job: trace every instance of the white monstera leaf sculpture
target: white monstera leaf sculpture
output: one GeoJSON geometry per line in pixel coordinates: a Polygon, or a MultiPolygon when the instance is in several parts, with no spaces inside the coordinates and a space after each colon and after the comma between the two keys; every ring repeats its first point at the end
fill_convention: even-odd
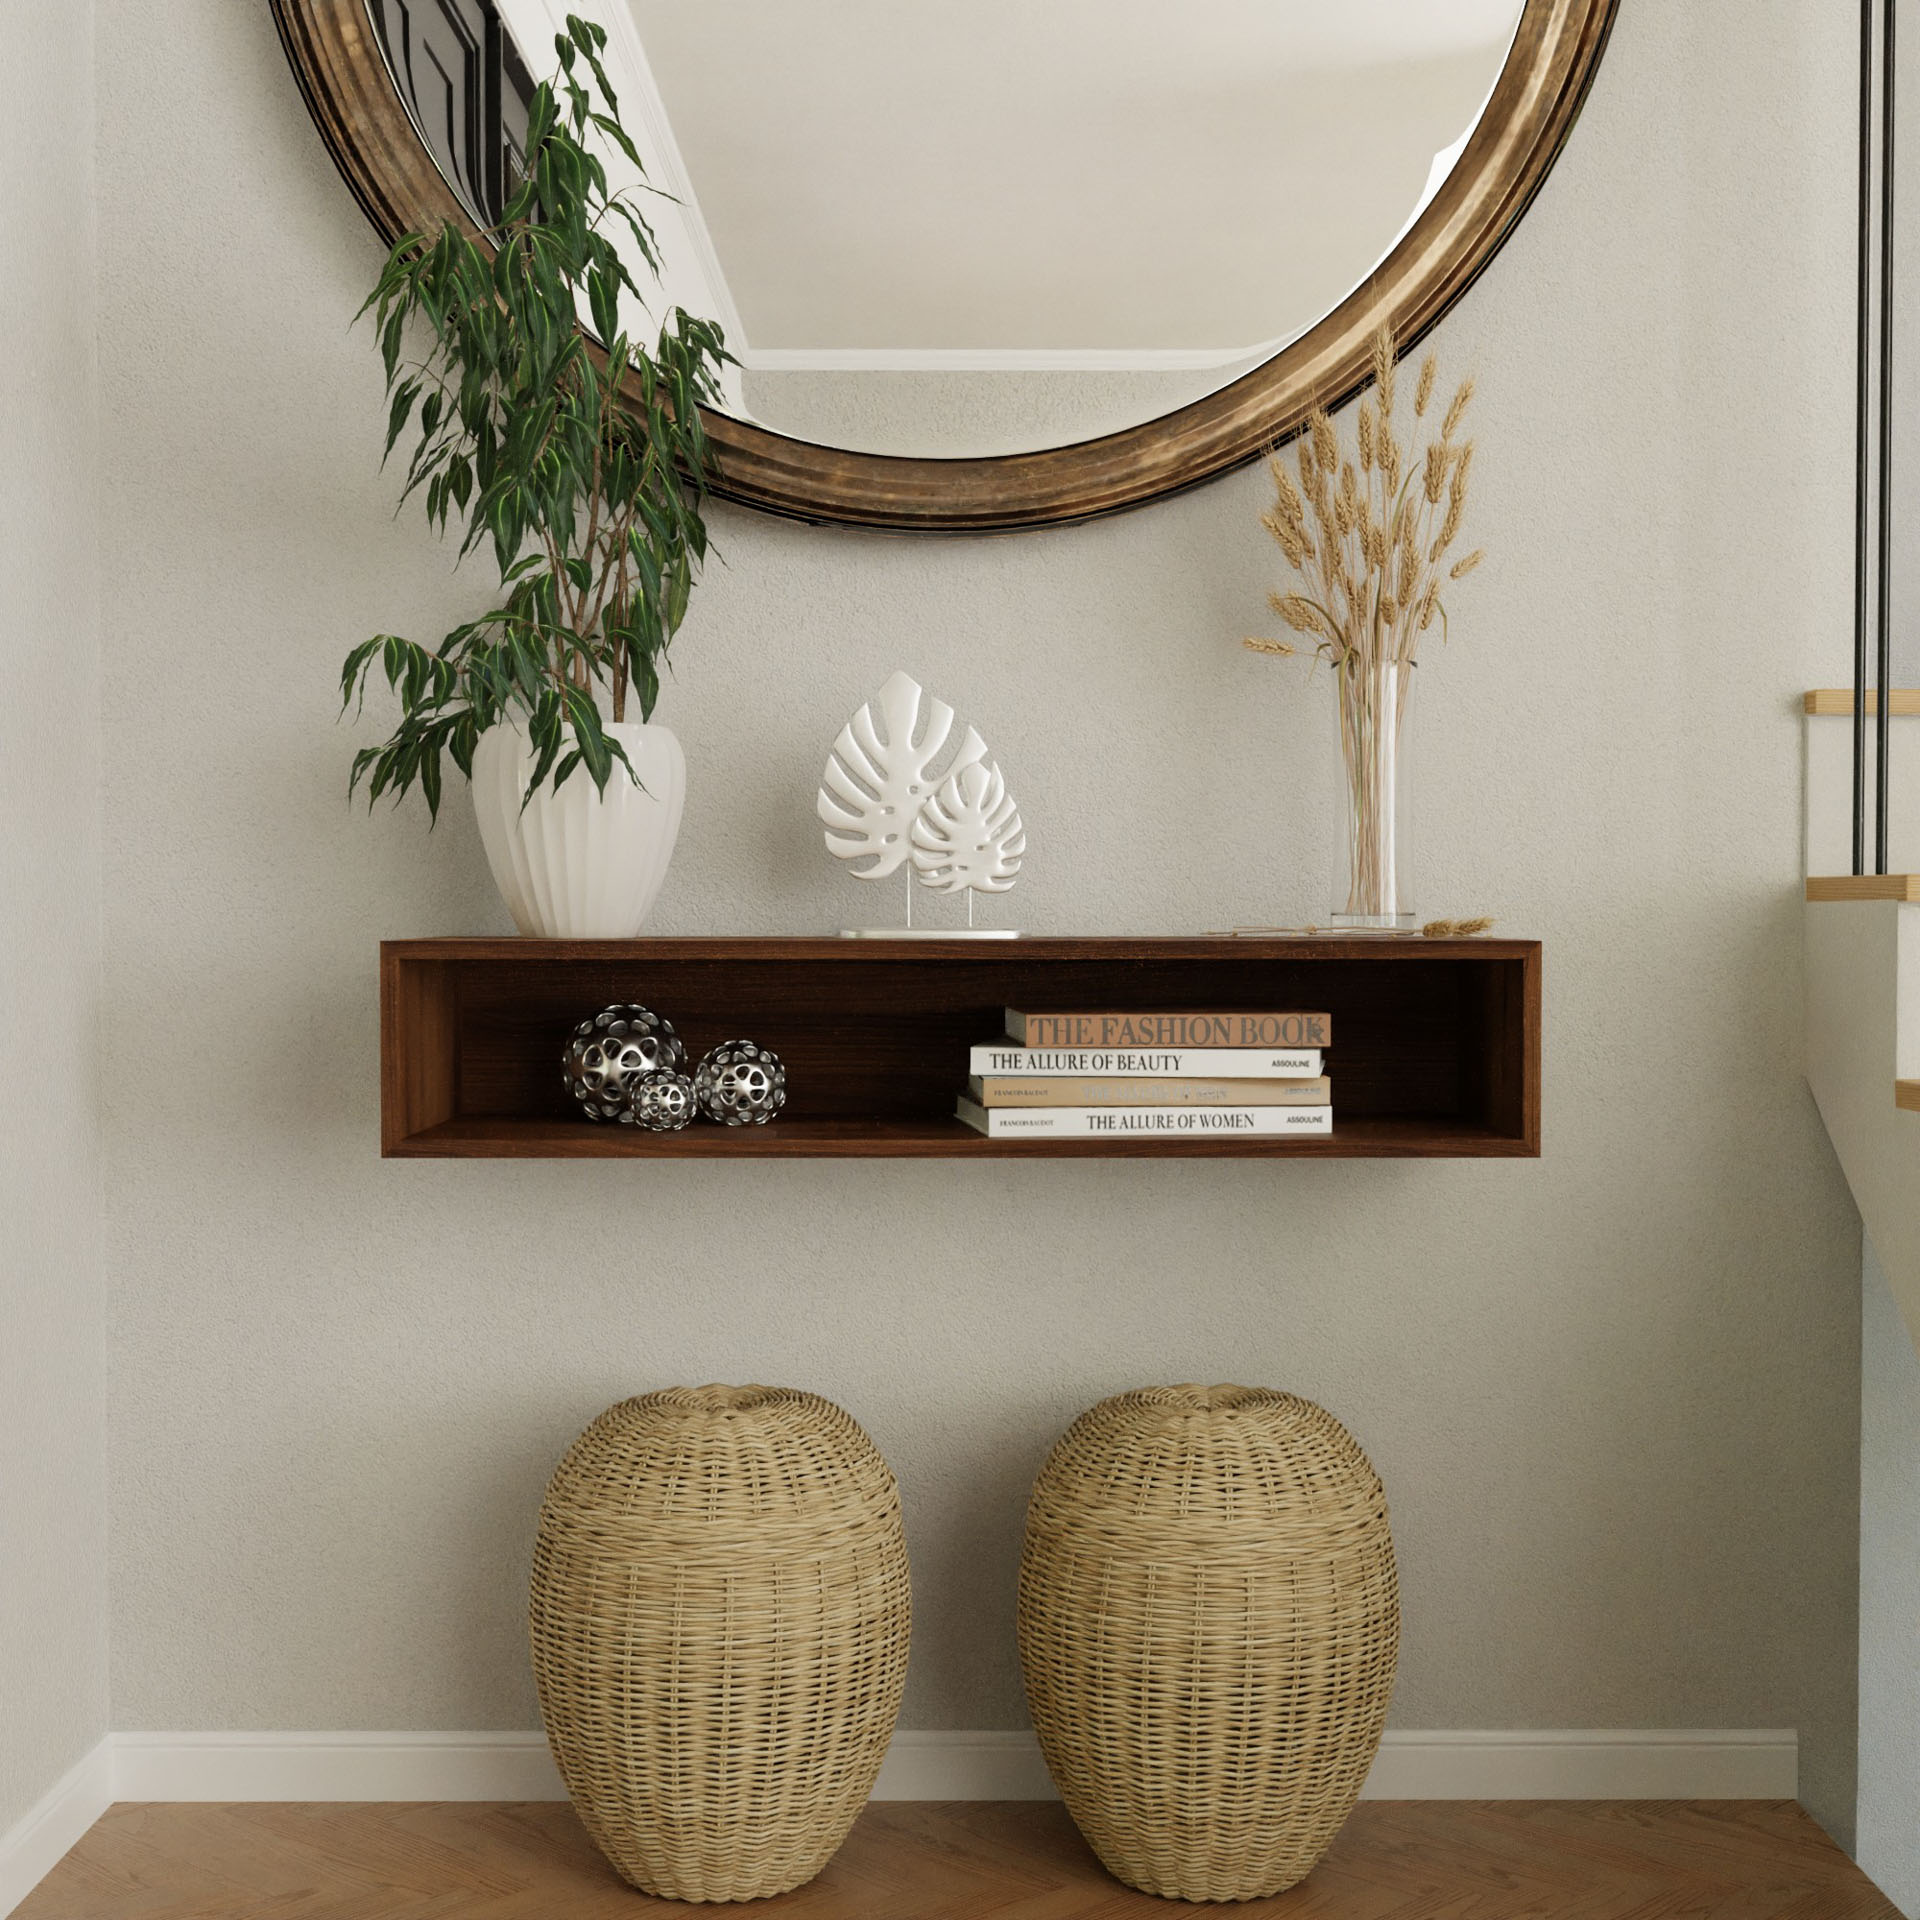
{"type": "Polygon", "coordinates": [[[1010,890],[1021,866],[1027,842],[1022,820],[997,764],[976,762],[959,765],[924,806],[912,827],[912,860],[922,884],[951,894],[966,891],[998,893],[1010,890]]]}
{"type": "Polygon", "coordinates": [[[815,810],[826,828],[826,848],[838,858],[856,863],[851,870],[859,879],[880,880],[897,872],[910,856],[914,823],[926,802],[956,772],[985,758],[985,743],[970,725],[944,773],[935,772],[953,727],[954,710],[922,690],[906,673],[895,671],[840,732],[826,767],[815,810]],[[923,699],[926,707],[924,727],[920,724],[923,699]]]}

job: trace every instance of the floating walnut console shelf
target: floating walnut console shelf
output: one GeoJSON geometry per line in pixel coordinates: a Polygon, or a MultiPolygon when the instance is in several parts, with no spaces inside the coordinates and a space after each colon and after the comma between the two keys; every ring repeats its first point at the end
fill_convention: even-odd
{"type": "Polygon", "coordinates": [[[655,939],[614,942],[447,938],[383,943],[381,956],[383,1152],[388,1156],[681,1158],[790,1156],[1115,1157],[1537,1156],[1539,1151],[1541,953],[1538,943],[1488,940],[1133,938],[1038,938],[1002,943],[776,938],[655,939]],[[1004,1008],[1326,1010],[1333,1016],[1334,1129],[1330,1137],[987,1140],[952,1117],[971,1046],[998,1036],[1004,1008]],[[744,1033],[779,1052],[789,1068],[789,1104],[768,1127],[696,1126],[668,1135],[583,1120],[561,1081],[563,1041],[579,1018],[615,1001],[638,1001],[669,1015],[693,1054],[744,1033]]]}

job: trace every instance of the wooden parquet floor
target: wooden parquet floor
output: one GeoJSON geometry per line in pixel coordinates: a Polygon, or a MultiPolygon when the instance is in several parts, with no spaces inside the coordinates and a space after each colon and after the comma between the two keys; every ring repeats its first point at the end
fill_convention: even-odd
{"type": "MultiPolygon", "coordinates": [[[[1899,1920],[1896,1910],[1797,1806],[1773,1802],[1364,1802],[1310,1881],[1271,1900],[1205,1911],[1135,1893],[1107,1878],[1056,1803],[889,1803],[870,1805],[842,1851],[813,1885],[755,1908],[784,1920],[1158,1920],[1171,1913],[1217,1911],[1256,1920],[1899,1920]]],[[[620,1920],[704,1911],[636,1894],[605,1866],[565,1804],[247,1804],[122,1804],[110,1810],[18,1910],[16,1920],[620,1920]]]]}

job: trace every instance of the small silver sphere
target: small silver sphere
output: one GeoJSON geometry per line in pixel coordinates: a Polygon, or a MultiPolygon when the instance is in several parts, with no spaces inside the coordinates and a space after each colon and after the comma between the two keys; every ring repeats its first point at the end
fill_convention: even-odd
{"type": "Polygon", "coordinates": [[[728,1126],[763,1125],[778,1112],[786,1100],[786,1071],[778,1055],[750,1040],[733,1040],[712,1048],[700,1062],[693,1079],[700,1108],[710,1119],[728,1126]]]}
{"type": "Polygon", "coordinates": [[[692,1121],[698,1109],[693,1080],[680,1072],[662,1071],[643,1078],[633,1091],[629,1107],[620,1117],[650,1131],[661,1132],[683,1129],[692,1121]]]}
{"type": "Polygon", "coordinates": [[[578,1024],[568,1043],[564,1063],[566,1084],[591,1120],[625,1120],[635,1088],[649,1075],[660,1072],[684,1073],[687,1055],[670,1022],[642,1006],[619,1003],[578,1024]]]}

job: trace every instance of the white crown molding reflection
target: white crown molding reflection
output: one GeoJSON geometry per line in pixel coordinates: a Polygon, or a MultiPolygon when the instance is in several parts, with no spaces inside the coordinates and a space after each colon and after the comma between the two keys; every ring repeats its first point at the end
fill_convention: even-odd
{"type": "Polygon", "coordinates": [[[749,372],[909,372],[913,371],[1044,372],[1103,372],[1213,370],[1256,364],[1278,350],[1279,342],[1232,349],[960,348],[766,348],[746,350],[740,357],[749,372]]]}

